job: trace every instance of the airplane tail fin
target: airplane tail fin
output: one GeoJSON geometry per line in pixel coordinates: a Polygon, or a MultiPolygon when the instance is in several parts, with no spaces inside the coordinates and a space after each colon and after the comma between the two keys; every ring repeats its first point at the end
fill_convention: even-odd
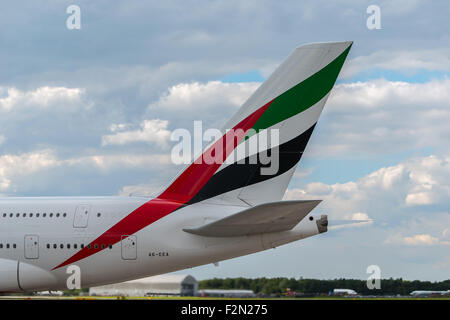
{"type": "Polygon", "coordinates": [[[327,99],[352,45],[351,41],[346,42],[318,43],[301,46],[293,51],[290,55],[256,91],[224,126],[226,133],[207,148],[205,152],[183,171],[177,178],[159,197],[178,201],[189,204],[207,200],[254,205],[281,200],[312,133],[327,99]]]}

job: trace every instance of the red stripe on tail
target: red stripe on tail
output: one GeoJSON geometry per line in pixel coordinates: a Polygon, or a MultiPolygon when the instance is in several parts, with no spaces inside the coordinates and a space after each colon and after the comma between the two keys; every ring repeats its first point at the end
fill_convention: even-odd
{"type": "Polygon", "coordinates": [[[102,250],[102,244],[106,246],[115,244],[120,241],[123,235],[131,235],[174,211],[190,200],[206,183],[214,174],[224,161],[244,137],[248,130],[252,128],[256,122],[267,109],[273,101],[272,100],[254,112],[236,125],[233,129],[234,131],[229,131],[211,146],[200,156],[202,161],[195,161],[163,192],[156,198],[151,200],[133,211],[105,232],[100,236],[67,260],[52,269],[53,270],[73,263],[90,256],[102,250]],[[210,155],[215,159],[219,159],[219,161],[210,161],[206,164],[203,160],[204,155],[210,155]],[[212,150],[218,152],[212,155],[212,150]],[[233,138],[237,136],[237,141],[233,138]]]}

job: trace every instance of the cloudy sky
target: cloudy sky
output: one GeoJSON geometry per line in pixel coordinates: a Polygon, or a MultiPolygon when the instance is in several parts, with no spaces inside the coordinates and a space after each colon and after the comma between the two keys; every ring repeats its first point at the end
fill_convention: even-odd
{"type": "Polygon", "coordinates": [[[285,197],[289,199],[324,199],[314,214],[327,213],[331,219],[371,218],[374,223],[357,227],[344,228],[275,249],[221,263],[219,267],[205,266],[188,270],[196,278],[282,276],[326,279],[340,277],[367,278],[366,270],[369,265],[379,265],[383,277],[430,280],[441,280],[450,278],[450,45],[449,2],[445,1],[398,0],[394,1],[260,1],[80,1],[37,0],[2,2],[0,8],[0,196],[126,195],[130,193],[150,194],[169,182],[181,168],[170,162],[171,132],[178,128],[193,129],[193,120],[203,120],[204,127],[220,127],[297,45],[312,42],[354,40],[354,45],[285,197]],[[66,27],[67,7],[72,4],[81,7],[81,30],[70,30],[66,27]],[[368,30],[366,8],[372,4],[381,7],[381,29],[368,30]]]}

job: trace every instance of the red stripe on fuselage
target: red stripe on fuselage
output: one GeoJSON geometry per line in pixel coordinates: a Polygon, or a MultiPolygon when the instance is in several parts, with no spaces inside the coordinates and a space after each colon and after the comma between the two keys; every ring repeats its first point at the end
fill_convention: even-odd
{"type": "Polygon", "coordinates": [[[224,161],[234,149],[270,105],[273,100],[260,108],[240,122],[231,130],[224,135],[204,152],[199,158],[203,158],[206,155],[210,155],[208,162],[203,161],[195,161],[184,171],[180,175],[169,187],[156,198],[149,201],[133,211],[93,241],[64,262],[53,268],[53,270],[73,263],[90,256],[105,249],[101,245],[107,247],[121,241],[122,237],[131,235],[174,211],[190,200],[206,183],[214,174],[224,161]],[[211,159],[219,159],[219,161],[211,161],[211,159]]]}

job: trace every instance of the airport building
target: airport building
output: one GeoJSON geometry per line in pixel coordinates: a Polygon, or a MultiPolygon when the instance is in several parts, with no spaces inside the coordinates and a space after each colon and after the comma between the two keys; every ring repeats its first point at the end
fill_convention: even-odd
{"type": "Polygon", "coordinates": [[[161,275],[108,285],[89,288],[89,295],[98,296],[196,296],[198,292],[198,284],[196,279],[189,275],[172,274],[170,275],[161,275]]]}
{"type": "Polygon", "coordinates": [[[202,290],[199,290],[198,295],[204,297],[218,297],[237,298],[252,298],[256,296],[255,293],[251,290],[232,290],[212,289],[206,289],[202,290]]]}

